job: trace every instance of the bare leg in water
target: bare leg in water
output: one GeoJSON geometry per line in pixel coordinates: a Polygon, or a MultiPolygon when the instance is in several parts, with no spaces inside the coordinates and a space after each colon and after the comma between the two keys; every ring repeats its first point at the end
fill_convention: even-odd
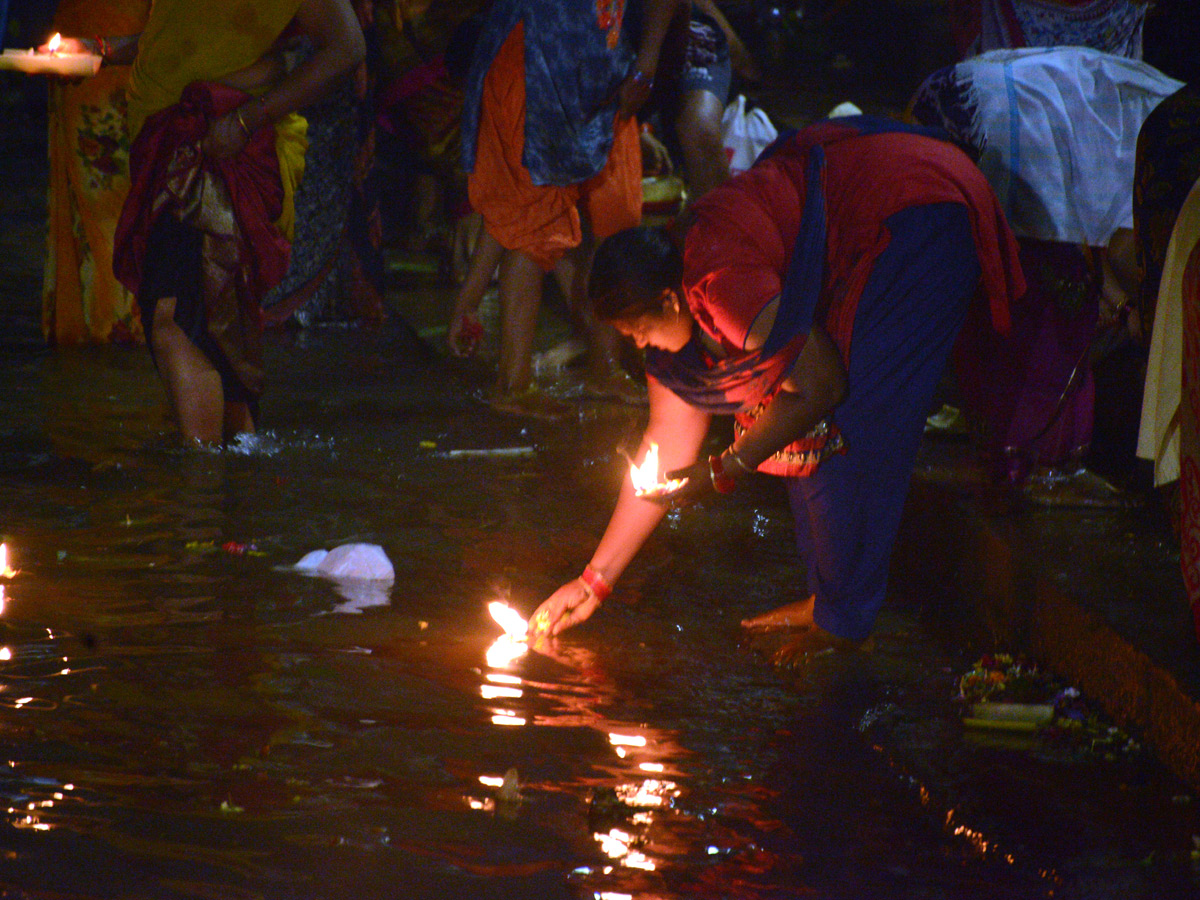
{"type": "Polygon", "coordinates": [[[220,374],[210,361],[191,340],[174,319],[176,297],[159,299],[155,309],[151,337],[157,363],[184,443],[220,444],[223,439],[244,432],[254,432],[254,427],[248,406],[242,402],[225,403],[220,374]]]}
{"type": "Polygon", "coordinates": [[[466,274],[457,292],[451,314],[448,339],[451,352],[460,357],[472,355],[477,348],[482,332],[477,315],[480,304],[496,270],[504,258],[505,250],[486,229],[482,228],[471,254],[466,274]]]}
{"type": "Polygon", "coordinates": [[[560,287],[567,300],[571,313],[586,336],[588,345],[588,363],[585,375],[585,387],[593,396],[613,398],[628,403],[646,403],[645,389],[624,370],[620,362],[621,336],[614,327],[596,318],[587,295],[586,284],[594,244],[586,239],[583,244],[563,256],[556,265],[554,273],[560,287]]]}
{"type": "Polygon", "coordinates": [[[536,390],[532,382],[532,353],[545,273],[531,257],[520,251],[507,251],[501,263],[499,284],[501,328],[497,386],[491,404],[498,411],[546,419],[559,419],[570,413],[571,407],[536,390]]]}

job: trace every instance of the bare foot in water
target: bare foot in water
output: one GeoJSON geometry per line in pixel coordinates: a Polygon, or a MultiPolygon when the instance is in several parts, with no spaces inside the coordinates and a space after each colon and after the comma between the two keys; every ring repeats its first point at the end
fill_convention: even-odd
{"type": "Polygon", "coordinates": [[[816,596],[811,596],[803,600],[784,605],[761,615],[742,620],[741,627],[752,630],[761,630],[791,628],[811,628],[813,624],[813,610],[816,596]]]}
{"type": "Polygon", "coordinates": [[[553,422],[560,421],[570,416],[575,411],[573,407],[544,393],[533,385],[522,391],[507,393],[493,391],[489,396],[489,405],[495,412],[553,422]]]}
{"type": "Polygon", "coordinates": [[[874,648],[873,638],[869,637],[863,640],[856,640],[841,638],[815,625],[778,649],[772,656],[772,663],[780,669],[793,670],[802,666],[815,657],[836,653],[847,653],[856,651],[871,652],[874,648]]]}

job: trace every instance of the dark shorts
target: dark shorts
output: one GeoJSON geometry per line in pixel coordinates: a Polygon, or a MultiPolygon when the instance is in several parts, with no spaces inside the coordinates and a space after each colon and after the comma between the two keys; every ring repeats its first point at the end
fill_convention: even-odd
{"type": "MultiPolygon", "coordinates": [[[[225,402],[242,402],[248,404],[253,418],[257,421],[258,399],[236,377],[226,357],[209,333],[207,311],[204,303],[202,271],[202,232],[181,222],[169,212],[164,212],[157,218],[149,236],[137,302],[144,323],[152,324],[158,300],[174,296],[176,301],[173,319],[213,365],[221,376],[225,402]]],[[[152,341],[147,341],[152,357],[157,367],[152,341]]]]}
{"type": "Polygon", "coordinates": [[[728,43],[720,27],[711,19],[693,11],[684,63],[678,79],[678,89],[680,96],[695,90],[705,90],[715,95],[723,105],[727,102],[732,79],[732,71],[728,43]]]}

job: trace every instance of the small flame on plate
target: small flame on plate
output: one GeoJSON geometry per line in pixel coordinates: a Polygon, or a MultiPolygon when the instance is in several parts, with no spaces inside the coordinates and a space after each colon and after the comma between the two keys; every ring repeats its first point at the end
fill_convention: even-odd
{"type": "Polygon", "coordinates": [[[664,482],[660,481],[659,470],[659,449],[656,442],[651,441],[641,466],[630,464],[630,479],[636,495],[640,497],[652,495],[670,494],[677,490],[686,483],[686,479],[674,479],[664,482]]]}

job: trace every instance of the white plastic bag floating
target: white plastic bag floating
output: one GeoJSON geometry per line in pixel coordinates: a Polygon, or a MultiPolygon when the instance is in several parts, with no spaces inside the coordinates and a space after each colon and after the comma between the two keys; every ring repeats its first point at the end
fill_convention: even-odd
{"type": "Polygon", "coordinates": [[[334,582],[335,589],[347,602],[335,607],[334,612],[357,613],[368,607],[387,604],[395,576],[394,567],[380,546],[366,543],[352,543],[336,547],[329,551],[317,550],[307,553],[294,567],[304,573],[325,577],[334,582]]]}
{"type": "Polygon", "coordinates": [[[739,94],[725,109],[722,119],[722,138],[731,174],[737,174],[750,168],[761,152],[778,137],[778,132],[765,112],[757,107],[748,110],[745,96],[739,94]]]}

